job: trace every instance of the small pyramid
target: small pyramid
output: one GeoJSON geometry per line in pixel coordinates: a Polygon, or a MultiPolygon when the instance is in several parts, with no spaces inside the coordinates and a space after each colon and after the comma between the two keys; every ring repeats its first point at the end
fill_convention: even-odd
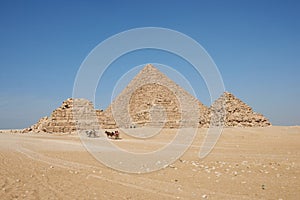
{"type": "Polygon", "coordinates": [[[98,122],[94,122],[90,120],[91,116],[96,116],[96,111],[93,106],[92,102],[85,99],[77,99],[69,98],[63,102],[61,106],[56,109],[51,113],[50,117],[45,117],[41,118],[38,122],[30,127],[23,130],[23,132],[36,132],[59,133],[71,133],[79,129],[77,122],[80,121],[80,129],[86,129],[97,128],[98,122]]]}
{"type": "Polygon", "coordinates": [[[139,72],[103,114],[111,120],[115,119],[115,124],[124,128],[149,126],[152,127],[158,127],[173,128],[193,126],[203,126],[208,123],[204,120],[208,118],[203,115],[208,115],[208,108],[205,106],[198,100],[174,82],[152,65],[148,64],[139,72]]]}
{"type": "Polygon", "coordinates": [[[209,108],[211,113],[221,113],[225,115],[224,121],[224,125],[228,127],[263,127],[270,126],[271,124],[268,119],[261,114],[254,112],[252,108],[229,92],[225,92],[222,96],[215,101],[209,108]]]}

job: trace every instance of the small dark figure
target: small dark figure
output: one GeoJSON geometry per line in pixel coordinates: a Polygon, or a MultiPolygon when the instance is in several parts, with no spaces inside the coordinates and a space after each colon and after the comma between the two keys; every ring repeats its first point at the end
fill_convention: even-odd
{"type": "Polygon", "coordinates": [[[89,137],[94,136],[92,137],[96,137],[96,132],[93,128],[93,130],[86,131],[87,136],[89,137]]]}
{"type": "Polygon", "coordinates": [[[115,139],[119,139],[119,134],[118,130],[116,132],[115,130],[114,137],[115,135],[115,139]]]}

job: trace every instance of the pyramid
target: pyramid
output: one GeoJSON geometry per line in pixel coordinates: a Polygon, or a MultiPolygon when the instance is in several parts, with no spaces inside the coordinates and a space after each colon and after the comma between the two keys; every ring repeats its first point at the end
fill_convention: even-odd
{"type": "MultiPolygon", "coordinates": [[[[213,113],[217,115],[224,115],[224,120],[223,122],[225,127],[263,127],[270,126],[271,124],[268,119],[261,114],[254,112],[252,108],[229,92],[225,92],[222,96],[215,101],[209,108],[211,116],[212,116],[212,112],[213,113]]],[[[211,117],[212,123],[212,124],[217,123],[213,121],[215,117],[211,117]]]]}
{"type": "Polygon", "coordinates": [[[41,118],[38,122],[30,127],[23,130],[23,132],[37,132],[58,133],[71,133],[79,129],[91,129],[96,128],[100,125],[92,121],[90,116],[96,116],[100,115],[101,111],[96,112],[92,103],[85,99],[76,99],[70,98],[65,100],[60,107],[56,109],[51,113],[50,117],[45,117],[41,118]]]}
{"type": "Polygon", "coordinates": [[[153,66],[149,64],[144,67],[112,103],[104,113],[110,120],[115,120],[116,126],[125,128],[136,127],[142,127],[146,126],[153,127],[158,127],[171,128],[203,126],[207,124],[208,108],[205,106],[198,100],[182,88],[153,66]]]}

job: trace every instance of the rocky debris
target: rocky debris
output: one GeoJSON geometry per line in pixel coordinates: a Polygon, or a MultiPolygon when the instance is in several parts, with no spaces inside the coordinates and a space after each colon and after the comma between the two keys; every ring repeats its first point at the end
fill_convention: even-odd
{"type": "Polygon", "coordinates": [[[17,133],[22,133],[23,130],[21,129],[6,129],[4,130],[0,130],[0,133],[14,133],[12,134],[17,133]]]}
{"type": "Polygon", "coordinates": [[[38,122],[30,127],[25,129],[22,131],[23,133],[32,132],[47,132],[47,131],[46,127],[50,125],[50,121],[49,123],[48,118],[47,116],[42,118],[38,121],[38,122]]]}
{"type": "Polygon", "coordinates": [[[212,124],[217,125],[223,125],[227,127],[263,127],[270,126],[271,124],[268,119],[261,114],[257,113],[254,112],[252,108],[242,101],[234,96],[234,95],[228,92],[225,92],[220,98],[215,101],[209,109],[210,111],[211,116],[212,124]],[[218,117],[215,116],[220,116],[223,120],[217,122],[213,120],[218,117]]]}

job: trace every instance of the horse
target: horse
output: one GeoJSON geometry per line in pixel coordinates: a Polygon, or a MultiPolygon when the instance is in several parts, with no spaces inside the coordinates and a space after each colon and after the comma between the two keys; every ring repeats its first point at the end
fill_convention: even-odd
{"type": "Polygon", "coordinates": [[[106,134],[108,138],[113,138],[114,136],[114,139],[119,139],[119,132],[117,131],[113,132],[115,131],[109,132],[110,131],[105,131],[105,135],[106,134]]]}
{"type": "Polygon", "coordinates": [[[112,138],[114,136],[114,132],[105,131],[105,134],[108,136],[106,137],[112,138]]]}

